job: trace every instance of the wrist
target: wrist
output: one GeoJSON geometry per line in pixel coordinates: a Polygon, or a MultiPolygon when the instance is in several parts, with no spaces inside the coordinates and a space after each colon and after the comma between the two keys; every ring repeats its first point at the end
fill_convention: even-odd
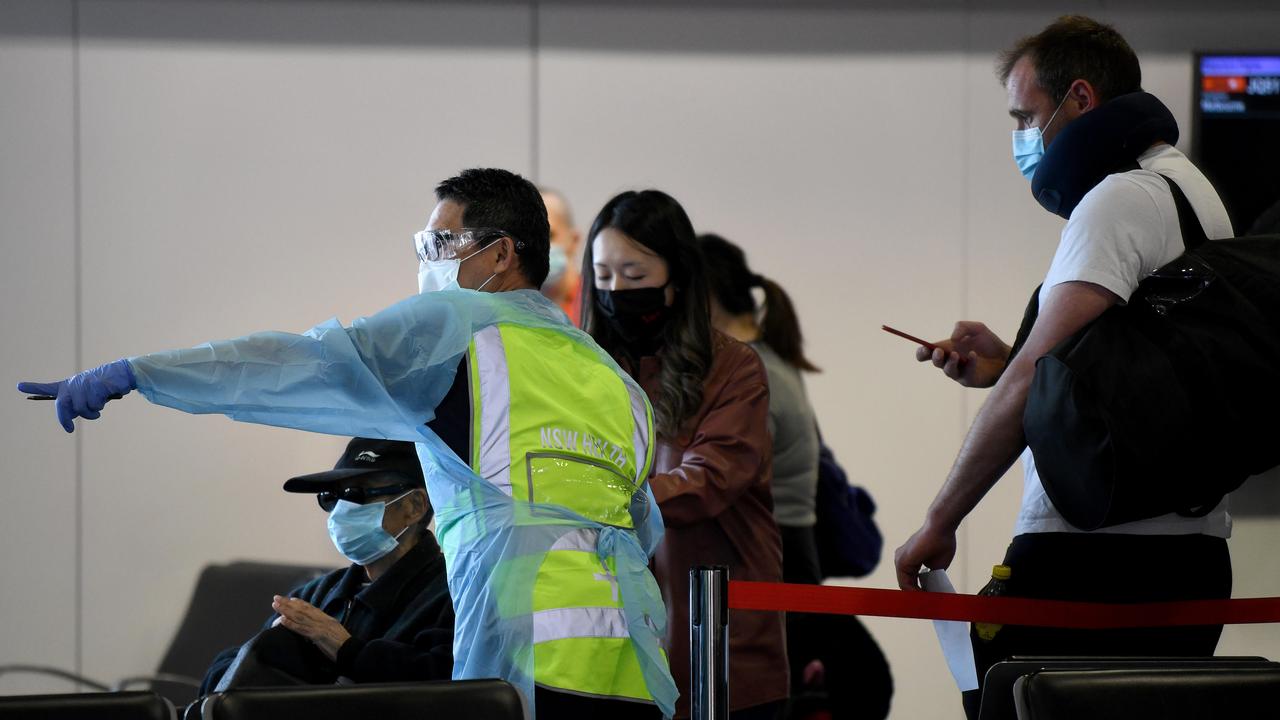
{"type": "Polygon", "coordinates": [[[365,642],[353,636],[349,636],[338,649],[334,658],[339,674],[349,677],[353,677],[357,658],[365,646],[365,642]]]}
{"type": "Polygon", "coordinates": [[[932,534],[955,534],[964,517],[954,517],[954,513],[947,508],[935,504],[926,512],[924,524],[925,532],[932,534]]]}
{"type": "Polygon", "coordinates": [[[345,629],[340,627],[331,635],[329,640],[330,650],[335,660],[340,648],[352,637],[345,629]]]}
{"type": "Polygon", "coordinates": [[[89,372],[100,380],[111,394],[122,396],[137,388],[137,381],[132,367],[127,359],[119,359],[119,360],[103,365],[89,372]]]}
{"type": "Polygon", "coordinates": [[[135,373],[131,364],[127,359],[121,359],[120,362],[124,372],[128,385],[126,392],[134,390],[138,387],[135,373]]]}

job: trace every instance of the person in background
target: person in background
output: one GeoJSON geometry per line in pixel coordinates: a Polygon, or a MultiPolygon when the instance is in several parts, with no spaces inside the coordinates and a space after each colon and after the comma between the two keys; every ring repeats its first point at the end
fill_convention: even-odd
{"type": "Polygon", "coordinates": [[[227,649],[215,658],[203,681],[201,696],[217,688],[265,684],[250,677],[232,678],[223,686],[224,675],[251,644],[267,664],[274,657],[296,661],[272,668],[296,678],[329,683],[344,677],[357,683],[451,679],[455,613],[449,596],[443,554],[428,526],[434,517],[413,443],[353,438],[333,470],[289,479],[284,485],[285,492],[313,494],[326,514],[330,540],[353,565],[314,579],[271,602],[274,613],[259,634],[245,646],[227,649]],[[317,650],[308,653],[290,645],[290,637],[302,638],[317,650]]]}
{"type": "MultiPolygon", "coordinates": [[[[718,331],[750,345],[760,357],[767,371],[769,388],[769,425],[773,443],[773,510],[782,538],[784,581],[789,583],[820,584],[823,578],[814,531],[816,521],[815,500],[821,442],[815,414],[807,395],[802,373],[820,371],[804,354],[801,328],[793,304],[783,287],[752,270],[741,248],[718,235],[705,234],[698,237],[709,287],[712,326],[718,331]],[[763,312],[757,305],[753,290],[763,290],[763,312]]],[[[825,709],[835,718],[885,718],[893,685],[883,653],[857,618],[787,613],[786,621],[787,645],[793,694],[793,717],[804,710],[800,695],[813,688],[826,687],[825,709]]]]}
{"type": "Polygon", "coordinates": [[[549,269],[548,275],[541,288],[543,294],[557,304],[575,325],[579,325],[581,312],[581,290],[582,276],[575,265],[582,235],[574,224],[572,214],[565,198],[555,190],[541,188],[542,198],[546,206],[550,232],[549,269]]]}
{"type": "Polygon", "coordinates": [[[697,242],[705,260],[710,296],[712,328],[752,347],[760,357],[767,372],[769,388],[769,425],[773,443],[773,471],[772,484],[774,515],[782,537],[784,578],[786,582],[817,584],[822,579],[814,533],[816,519],[814,503],[818,469],[819,439],[816,418],[804,385],[802,372],[818,372],[818,368],[803,355],[801,328],[789,297],[779,285],[749,269],[742,249],[717,235],[700,235],[697,242]],[[765,294],[764,313],[760,315],[751,290],[761,288],[765,294]]]}
{"type": "MultiPolygon", "coordinates": [[[[584,328],[638,380],[655,406],[657,440],[651,484],[668,531],[654,558],[654,568],[670,617],[666,645],[678,687],[689,688],[689,569],[696,565],[726,565],[732,579],[777,582],[782,579],[782,545],[772,508],[768,378],[760,357],[747,346],[711,328],[706,280],[693,229],[684,209],[671,197],[655,190],[618,194],[601,209],[591,227],[582,270],[593,278],[584,291],[584,328]]],[[[775,717],[789,694],[789,675],[781,613],[729,611],[729,717],[739,720],[775,717]]],[[[677,706],[677,718],[690,715],[689,699],[682,696],[677,706]]]]}

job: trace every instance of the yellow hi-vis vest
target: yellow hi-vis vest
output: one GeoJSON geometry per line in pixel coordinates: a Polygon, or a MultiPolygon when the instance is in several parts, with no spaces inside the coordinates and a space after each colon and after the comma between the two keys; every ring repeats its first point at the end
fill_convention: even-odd
{"type": "MultiPolygon", "coordinates": [[[[499,323],[474,334],[469,350],[472,408],[472,470],[514,500],[517,525],[558,522],[539,518],[536,505],[559,505],[602,525],[632,528],[631,503],[647,476],[652,460],[653,413],[641,390],[624,382],[615,371],[601,362],[595,351],[554,330],[499,323]]],[[[599,530],[583,528],[565,532],[541,560],[532,589],[534,682],[546,688],[602,697],[651,700],[623,612],[612,558],[603,563],[596,549],[599,530]]]]}

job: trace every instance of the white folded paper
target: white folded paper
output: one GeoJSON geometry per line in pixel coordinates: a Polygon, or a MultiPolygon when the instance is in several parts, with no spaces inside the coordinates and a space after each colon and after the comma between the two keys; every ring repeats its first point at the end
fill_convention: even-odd
{"type": "MultiPolygon", "coordinates": [[[[959,689],[965,691],[977,689],[978,685],[972,646],[970,640],[968,622],[934,620],[933,624],[945,659],[959,689]]],[[[921,586],[927,591],[932,592],[955,593],[954,587],[943,569],[920,573],[921,586]]]]}

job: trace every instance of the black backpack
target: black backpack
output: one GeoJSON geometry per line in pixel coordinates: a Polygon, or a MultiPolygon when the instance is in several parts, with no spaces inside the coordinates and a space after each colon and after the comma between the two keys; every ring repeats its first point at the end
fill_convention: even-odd
{"type": "MultiPolygon", "coordinates": [[[[1190,204],[1175,182],[1166,177],[1176,204],[1186,253],[1142,280],[1127,304],[1114,306],[1038,360],[1023,419],[1025,435],[1046,493],[1067,522],[1082,529],[1092,530],[1175,512],[1192,517],[1206,514],[1250,476],[1280,465],[1280,235],[1258,236],[1208,242],[1190,204]]],[[[1021,347],[1037,313],[1034,294],[1014,351],[1021,347]]]]}

